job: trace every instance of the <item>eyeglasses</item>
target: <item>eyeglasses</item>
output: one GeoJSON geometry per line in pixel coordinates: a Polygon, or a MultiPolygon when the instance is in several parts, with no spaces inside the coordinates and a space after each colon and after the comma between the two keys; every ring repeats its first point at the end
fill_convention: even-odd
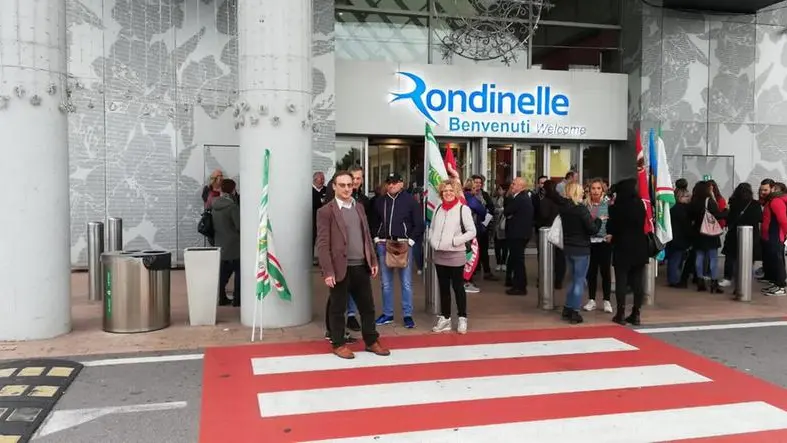
{"type": "Polygon", "coordinates": [[[336,186],[340,188],[348,188],[352,187],[352,183],[335,183],[336,186]]]}

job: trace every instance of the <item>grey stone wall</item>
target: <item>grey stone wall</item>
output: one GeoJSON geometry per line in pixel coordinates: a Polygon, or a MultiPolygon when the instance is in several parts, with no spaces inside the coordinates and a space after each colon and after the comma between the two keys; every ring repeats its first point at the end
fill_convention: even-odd
{"type": "Polygon", "coordinates": [[[729,195],[738,183],[746,181],[754,184],[767,177],[784,180],[787,163],[785,153],[787,142],[787,82],[787,15],[786,2],[752,15],[694,14],[644,6],[639,2],[628,2],[623,36],[624,66],[630,77],[630,123],[632,138],[635,129],[662,128],[673,178],[684,177],[693,183],[708,173],[718,182],[724,194],[729,195]]]}
{"type": "MultiPolygon", "coordinates": [[[[182,248],[203,245],[203,239],[196,231],[196,222],[202,209],[200,194],[207,171],[223,165],[205,147],[209,145],[227,146],[230,152],[238,143],[230,109],[238,97],[237,0],[68,0],[68,42],[69,86],[74,112],[69,115],[72,264],[79,266],[86,262],[86,222],[113,216],[123,218],[126,249],[160,248],[177,252],[177,259],[182,260],[182,248]]],[[[335,131],[333,112],[333,0],[314,0],[314,169],[318,170],[333,162],[335,131]]]]}

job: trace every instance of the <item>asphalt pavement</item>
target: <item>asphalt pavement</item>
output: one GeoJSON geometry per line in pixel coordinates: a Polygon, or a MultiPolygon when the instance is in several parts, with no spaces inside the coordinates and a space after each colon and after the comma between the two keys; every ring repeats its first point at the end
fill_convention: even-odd
{"type": "MultiPolygon", "coordinates": [[[[118,361],[118,365],[108,361],[106,365],[85,367],[60,401],[33,441],[45,443],[128,443],[143,442],[192,443],[198,441],[201,399],[202,369],[203,361],[192,354],[191,360],[182,361],[173,353],[175,361],[130,363],[118,361]]],[[[787,388],[787,355],[784,351],[787,340],[787,326],[764,327],[654,333],[647,333],[654,337],[781,386],[787,388]]],[[[118,356],[89,357],[95,361],[103,358],[114,359],[118,356]]]]}

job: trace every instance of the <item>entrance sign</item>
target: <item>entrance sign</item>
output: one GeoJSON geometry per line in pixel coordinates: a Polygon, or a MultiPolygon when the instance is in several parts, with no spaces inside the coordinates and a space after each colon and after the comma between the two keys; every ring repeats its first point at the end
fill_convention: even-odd
{"type": "Polygon", "coordinates": [[[506,138],[625,140],[627,136],[627,75],[476,67],[472,69],[442,65],[405,65],[393,63],[336,61],[336,132],[346,134],[421,135],[425,123],[433,124],[435,136],[472,136],[506,138]]]}

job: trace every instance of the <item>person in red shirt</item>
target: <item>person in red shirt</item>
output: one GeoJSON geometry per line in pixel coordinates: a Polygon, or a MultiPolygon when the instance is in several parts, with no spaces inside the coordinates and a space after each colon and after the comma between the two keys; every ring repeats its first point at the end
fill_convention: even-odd
{"type": "Polygon", "coordinates": [[[761,236],[764,241],[763,258],[763,267],[767,269],[765,274],[771,276],[770,280],[771,286],[765,290],[765,294],[771,296],[787,296],[787,271],[785,267],[785,247],[784,243],[787,236],[787,193],[787,186],[783,183],[776,183],[767,198],[763,214],[761,236]]]}

